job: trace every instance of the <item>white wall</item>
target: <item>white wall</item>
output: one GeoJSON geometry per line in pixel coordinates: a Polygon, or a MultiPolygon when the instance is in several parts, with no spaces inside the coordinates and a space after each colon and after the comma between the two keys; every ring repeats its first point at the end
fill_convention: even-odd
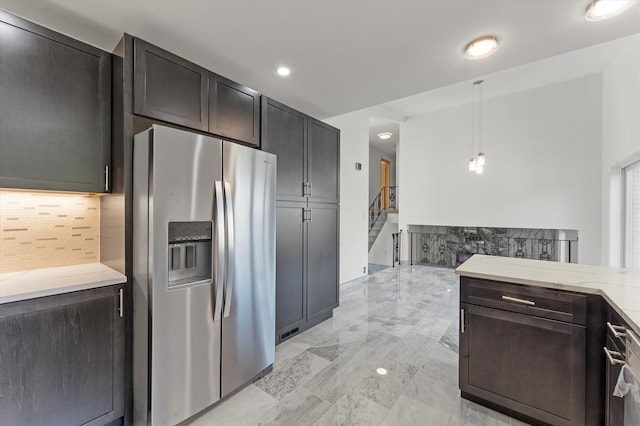
{"type": "Polygon", "coordinates": [[[367,222],[368,200],[369,164],[368,152],[369,124],[369,114],[365,111],[358,111],[325,120],[329,124],[341,129],[340,159],[340,283],[344,283],[360,277],[367,274],[362,269],[368,265],[368,227],[367,222]],[[362,170],[356,172],[355,165],[356,161],[362,163],[362,170]]]}
{"type": "Polygon", "coordinates": [[[602,184],[602,264],[610,266],[622,266],[622,233],[621,221],[622,209],[620,169],[633,159],[640,160],[640,35],[629,39],[628,45],[607,67],[603,73],[603,97],[602,101],[603,119],[602,184]]]}
{"type": "MultiPolygon", "coordinates": [[[[523,92],[485,100],[483,104],[483,150],[488,157],[484,175],[474,175],[467,170],[470,153],[471,104],[433,112],[411,118],[403,125],[398,156],[402,203],[399,220],[399,229],[406,229],[407,224],[570,229],[579,229],[579,263],[600,264],[601,158],[602,113],[601,109],[602,75],[594,75],[523,92]]],[[[485,93],[489,92],[492,81],[486,80],[485,93]]],[[[402,251],[403,260],[407,258],[408,249],[404,247],[402,251]]]]}
{"type": "Polygon", "coordinates": [[[396,186],[396,156],[384,153],[370,146],[369,147],[369,205],[373,202],[374,198],[380,193],[380,159],[383,158],[390,161],[390,186],[396,186]]]}

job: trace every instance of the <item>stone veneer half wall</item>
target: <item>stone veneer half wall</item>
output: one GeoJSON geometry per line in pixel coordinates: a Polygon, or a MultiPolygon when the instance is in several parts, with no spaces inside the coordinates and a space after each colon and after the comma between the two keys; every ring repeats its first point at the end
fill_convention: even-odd
{"type": "Polygon", "coordinates": [[[100,262],[100,197],[81,194],[65,194],[41,192],[0,191],[0,273],[91,263],[100,262]]]}
{"type": "Polygon", "coordinates": [[[474,253],[489,255],[575,263],[578,255],[578,231],[572,230],[517,228],[504,228],[416,225],[409,225],[409,232],[410,262],[456,267],[474,253]]]}

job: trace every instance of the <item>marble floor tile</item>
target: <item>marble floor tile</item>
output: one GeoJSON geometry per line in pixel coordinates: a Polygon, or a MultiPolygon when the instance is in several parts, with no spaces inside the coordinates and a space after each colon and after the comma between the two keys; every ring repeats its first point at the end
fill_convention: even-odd
{"type": "Polygon", "coordinates": [[[252,384],[250,384],[233,396],[210,409],[203,412],[191,419],[186,424],[193,426],[226,426],[257,425],[259,417],[272,408],[275,407],[278,401],[252,384]]]}
{"type": "Polygon", "coordinates": [[[277,426],[282,426],[297,425],[301,426],[308,425],[313,425],[332,405],[302,388],[287,395],[284,399],[273,406],[262,416],[256,420],[259,425],[277,426]]]}
{"type": "Polygon", "coordinates": [[[503,414],[463,399],[459,399],[454,405],[450,416],[446,426],[507,426],[511,424],[511,418],[503,414]]]}
{"type": "Polygon", "coordinates": [[[380,360],[375,369],[370,369],[368,374],[354,387],[353,391],[387,408],[391,408],[409,385],[416,372],[425,367],[425,361],[424,352],[431,343],[428,338],[415,334],[398,342],[384,358],[380,360]],[[376,370],[382,367],[386,374],[382,375],[376,370]]]}
{"type": "Polygon", "coordinates": [[[417,425],[446,425],[447,421],[450,416],[450,412],[445,407],[433,407],[427,406],[417,401],[411,399],[403,395],[401,395],[382,422],[382,426],[417,425]]]}
{"type": "Polygon", "coordinates": [[[320,426],[330,426],[341,425],[345,426],[366,425],[379,425],[388,413],[387,409],[366,398],[356,394],[345,394],[314,424],[320,426]]]}
{"type": "Polygon", "coordinates": [[[330,362],[325,359],[317,356],[307,351],[306,351],[290,359],[284,361],[280,364],[276,362],[274,369],[270,374],[255,382],[257,387],[277,400],[281,400],[291,392],[297,388],[308,379],[313,377],[330,362]]]}
{"type": "Polygon", "coordinates": [[[294,336],[276,347],[276,358],[272,372],[211,409],[184,423],[197,426],[274,425],[385,425],[394,426],[431,425],[444,426],[471,425],[502,426],[507,425],[522,426],[526,424],[461,398],[458,383],[459,280],[452,270],[420,265],[404,265],[386,269],[340,287],[340,307],[335,309],[333,317],[311,329],[294,336]],[[376,373],[378,366],[388,371],[384,377],[376,373]]]}

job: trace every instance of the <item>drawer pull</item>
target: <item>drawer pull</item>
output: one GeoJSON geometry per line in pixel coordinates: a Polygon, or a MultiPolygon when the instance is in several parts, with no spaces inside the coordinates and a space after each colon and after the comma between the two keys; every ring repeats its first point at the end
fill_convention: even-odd
{"type": "Polygon", "coordinates": [[[522,299],[517,298],[503,295],[502,298],[504,300],[519,303],[531,306],[535,306],[535,302],[533,301],[522,299]]]}
{"type": "Polygon", "coordinates": [[[620,352],[614,351],[610,351],[607,347],[603,347],[603,349],[608,360],[611,365],[617,365],[615,364],[625,365],[625,360],[621,359],[614,358],[614,356],[622,358],[622,356],[620,352]]]}
{"type": "Polygon", "coordinates": [[[626,338],[626,328],[622,326],[617,325],[613,325],[609,322],[606,322],[607,326],[612,333],[613,333],[614,337],[618,338],[622,340],[626,338]]]}

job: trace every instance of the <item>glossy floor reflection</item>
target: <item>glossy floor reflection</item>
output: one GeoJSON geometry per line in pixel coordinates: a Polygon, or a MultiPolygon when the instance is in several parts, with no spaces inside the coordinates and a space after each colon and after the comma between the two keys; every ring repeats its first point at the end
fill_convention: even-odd
{"type": "Polygon", "coordinates": [[[525,425],[516,420],[460,398],[457,384],[458,344],[458,314],[459,292],[458,277],[449,269],[413,265],[385,269],[360,281],[342,286],[339,308],[334,311],[334,317],[276,347],[276,360],[273,372],[191,422],[192,426],[217,425],[498,425],[525,425]],[[382,376],[375,371],[383,367],[388,374],[382,376]]]}

